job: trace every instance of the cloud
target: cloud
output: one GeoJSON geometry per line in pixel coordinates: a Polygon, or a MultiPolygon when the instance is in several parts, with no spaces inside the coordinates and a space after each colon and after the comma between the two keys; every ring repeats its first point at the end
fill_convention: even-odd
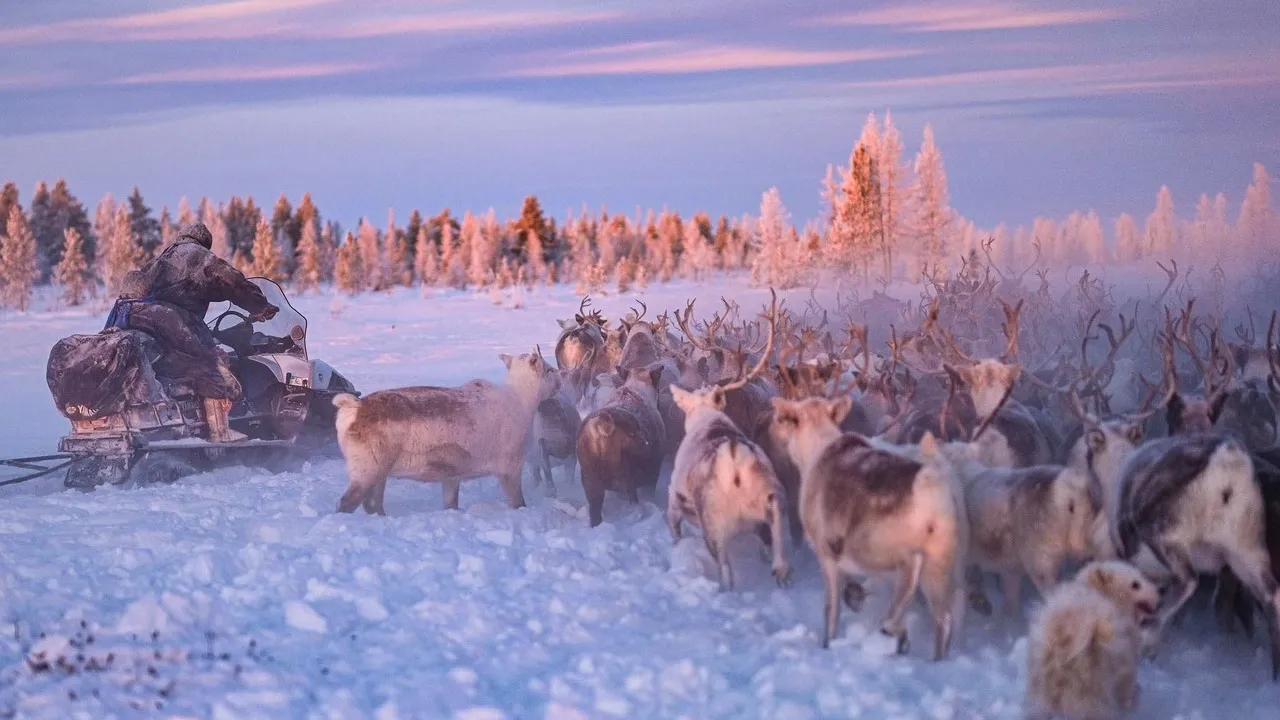
{"type": "Polygon", "coordinates": [[[112,80],[106,84],[112,85],[198,84],[249,81],[263,81],[318,78],[369,71],[379,68],[379,64],[367,63],[317,63],[274,66],[225,66],[206,68],[194,68],[138,74],[112,80]]]}
{"type": "Polygon", "coordinates": [[[884,26],[898,28],[910,32],[951,32],[1024,29],[1101,23],[1133,16],[1130,9],[1113,8],[1054,10],[1035,6],[1041,3],[1016,3],[1003,0],[992,0],[984,2],[898,4],[860,11],[826,16],[817,20],[816,24],[833,24],[863,26],[884,26]]]}
{"type": "Polygon", "coordinates": [[[596,48],[573,54],[578,57],[591,56],[591,60],[558,62],[525,68],[508,73],[514,77],[564,77],[606,75],[656,75],[706,73],[726,71],[810,67],[899,58],[922,54],[919,49],[798,50],[724,45],[689,47],[672,41],[662,42],[642,42],[596,48]]]}
{"type": "Polygon", "coordinates": [[[92,17],[8,29],[0,28],[0,45],[44,44],[62,42],[112,42],[211,39],[236,39],[258,37],[275,32],[283,26],[277,16],[341,2],[341,0],[234,0],[234,1],[109,17],[92,17]]]}
{"type": "Polygon", "coordinates": [[[288,39],[357,39],[431,33],[488,31],[565,26],[620,18],[623,14],[615,12],[577,12],[538,10],[380,15],[368,13],[369,8],[346,2],[344,7],[327,8],[325,13],[307,13],[323,6],[343,4],[343,0],[238,0],[229,2],[103,18],[86,18],[0,30],[0,45],[35,45],[62,42],[118,43],[205,40],[239,40],[274,37],[288,39]]]}
{"type": "Polygon", "coordinates": [[[1280,71],[1250,58],[1231,55],[1218,55],[1090,64],[1072,64],[996,69],[841,83],[842,87],[864,90],[913,91],[964,88],[966,92],[985,92],[1009,98],[1054,97],[1132,93],[1161,90],[1264,85],[1280,83],[1280,71]]]}

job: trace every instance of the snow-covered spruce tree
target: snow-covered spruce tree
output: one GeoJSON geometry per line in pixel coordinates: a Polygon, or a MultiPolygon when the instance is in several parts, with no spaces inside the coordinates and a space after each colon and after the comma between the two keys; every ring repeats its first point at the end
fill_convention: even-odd
{"type": "Polygon", "coordinates": [[[458,245],[452,223],[446,222],[441,224],[439,269],[437,284],[443,287],[454,287],[465,281],[465,277],[459,278],[453,276],[463,263],[470,260],[469,256],[465,259],[459,258],[458,245]]]}
{"type": "MultiPolygon", "coordinates": [[[[660,260],[658,267],[660,280],[664,283],[671,281],[675,274],[679,257],[683,250],[683,231],[684,223],[677,212],[664,212],[659,216],[658,227],[660,260]]],[[[606,267],[606,272],[612,269],[606,267]]]]}
{"type": "Polygon", "coordinates": [[[3,287],[4,306],[24,312],[28,309],[32,286],[39,276],[36,240],[20,208],[15,206],[11,210],[6,224],[7,236],[0,247],[0,283],[3,287]]]}
{"type": "Polygon", "coordinates": [[[428,288],[437,285],[439,273],[439,255],[437,247],[430,235],[428,225],[424,223],[419,226],[415,248],[414,273],[418,284],[422,286],[424,294],[428,288]]]}
{"type": "Polygon", "coordinates": [[[393,211],[389,211],[388,218],[388,225],[383,237],[384,250],[383,255],[387,274],[385,283],[387,287],[400,286],[408,286],[412,285],[411,260],[408,253],[408,245],[402,233],[395,225],[393,211]]]}
{"type": "Polygon", "coordinates": [[[944,277],[947,269],[946,261],[952,216],[949,206],[947,179],[941,154],[935,143],[934,135],[930,125],[924,127],[922,145],[915,159],[914,170],[915,178],[909,194],[908,227],[914,238],[918,261],[917,277],[926,269],[936,279],[944,277]]]}
{"type": "Polygon", "coordinates": [[[458,251],[453,254],[446,270],[448,283],[454,287],[462,288],[469,284],[478,289],[483,288],[488,281],[492,270],[496,267],[498,256],[496,247],[490,248],[488,237],[481,233],[479,219],[468,210],[463,217],[458,238],[459,245],[458,251]]]}
{"type": "Polygon", "coordinates": [[[384,285],[384,266],[378,229],[366,219],[362,218],[357,229],[360,253],[361,265],[364,275],[363,288],[375,292],[382,289],[384,285]]]}
{"type": "Polygon", "coordinates": [[[92,233],[95,240],[96,253],[92,255],[93,264],[96,277],[105,280],[106,274],[106,259],[109,251],[111,238],[114,231],[116,206],[112,195],[108,192],[99,202],[96,207],[92,233]]]}
{"type": "MultiPolygon", "coordinates": [[[[515,246],[516,240],[507,236],[508,228],[498,219],[496,211],[491,208],[482,215],[476,217],[478,232],[463,244],[471,246],[470,255],[474,259],[478,253],[487,260],[489,272],[483,283],[488,284],[493,282],[496,275],[495,269],[500,257],[506,257],[509,250],[515,246]],[[476,247],[477,243],[481,245],[480,249],[476,247]]],[[[525,268],[525,279],[532,283],[532,278],[523,264],[513,267],[513,273],[525,268]]],[[[540,246],[545,248],[545,240],[540,240],[540,246]]],[[[525,244],[526,255],[529,246],[525,244]]],[[[540,238],[546,237],[540,234],[540,238]]]]}
{"type": "Polygon", "coordinates": [[[338,238],[339,230],[332,221],[326,221],[319,236],[320,275],[322,283],[332,281],[336,264],[339,245],[338,238]]]}
{"type": "Polygon", "coordinates": [[[1096,265],[1106,265],[1109,260],[1105,239],[1100,217],[1091,209],[1082,217],[1076,230],[1078,243],[1082,251],[1084,262],[1096,265]]]}
{"type": "Polygon", "coordinates": [[[283,256],[271,226],[266,220],[261,220],[257,228],[252,249],[251,276],[262,277],[278,282],[282,281],[285,277],[283,256]]]}
{"type": "Polygon", "coordinates": [[[1176,221],[1174,205],[1171,192],[1167,186],[1162,186],[1157,195],[1156,207],[1147,218],[1145,228],[1145,250],[1146,254],[1159,260],[1166,260],[1177,255],[1176,221]]]}
{"type": "Polygon", "coordinates": [[[206,200],[202,200],[200,220],[210,231],[212,239],[211,252],[221,259],[229,261],[233,259],[234,254],[231,244],[230,235],[222,211],[206,200]]]}
{"type": "Polygon", "coordinates": [[[48,280],[55,265],[60,261],[64,242],[64,231],[68,228],[75,228],[89,249],[93,247],[90,222],[82,204],[70,191],[65,180],[59,179],[51,189],[40,182],[33,198],[28,221],[29,227],[36,241],[38,267],[41,281],[48,280]]]}
{"type": "Polygon", "coordinates": [[[892,122],[891,114],[886,110],[883,129],[879,139],[878,167],[881,193],[882,231],[888,280],[892,280],[894,260],[900,240],[902,205],[902,192],[901,188],[903,173],[901,156],[903,148],[900,134],[892,122]]]}
{"type": "Polygon", "coordinates": [[[84,302],[89,293],[92,280],[88,260],[85,256],[83,238],[74,228],[67,228],[64,232],[64,246],[61,260],[55,268],[53,277],[55,282],[61,287],[64,301],[71,306],[77,306],[84,302]]]}
{"type": "Polygon", "coordinates": [[[582,287],[587,272],[595,260],[592,251],[592,232],[591,225],[585,206],[581,215],[567,223],[567,228],[569,251],[570,275],[566,280],[572,280],[577,287],[582,287]]]}
{"type": "MultiPolygon", "coordinates": [[[[204,219],[204,212],[199,215],[193,212],[188,200],[184,195],[180,200],[178,206],[178,223],[179,227],[183,227],[195,221],[198,217],[208,225],[208,221],[204,219]]],[[[202,210],[204,205],[208,203],[207,198],[202,203],[202,210]]]]}
{"type": "Polygon", "coordinates": [[[629,258],[624,257],[617,263],[614,274],[618,293],[623,294],[629,292],[634,281],[635,271],[635,263],[629,258]]]}
{"type": "Polygon", "coordinates": [[[322,278],[323,261],[321,251],[320,239],[316,221],[313,219],[306,222],[302,229],[301,238],[296,251],[297,255],[293,277],[293,286],[300,293],[318,289],[322,278]]]}
{"type": "Polygon", "coordinates": [[[20,192],[16,184],[11,181],[7,181],[0,190],[0,240],[3,240],[7,235],[7,219],[11,211],[15,206],[21,209],[20,200],[20,192]]]}
{"type": "Polygon", "coordinates": [[[1186,231],[1187,245],[1185,250],[1192,262],[1209,267],[1213,266],[1222,256],[1224,251],[1232,249],[1229,245],[1231,230],[1226,218],[1226,197],[1220,192],[1213,200],[1206,194],[1202,194],[1198,203],[1195,219],[1186,231]]]}
{"type": "Polygon", "coordinates": [[[1126,264],[1139,262],[1144,258],[1143,245],[1135,220],[1132,215],[1123,212],[1115,222],[1114,232],[1115,236],[1115,252],[1117,262],[1126,264]]]}
{"type": "Polygon", "coordinates": [[[367,276],[362,267],[363,252],[356,238],[349,231],[342,245],[338,248],[334,273],[334,283],[339,290],[351,296],[355,296],[364,290],[367,276]]]}
{"type": "Polygon", "coordinates": [[[751,275],[753,283],[783,289],[795,287],[799,269],[799,248],[789,242],[790,215],[783,204],[779,190],[775,187],[763,193],[756,233],[756,245],[751,275]]]}
{"type": "Polygon", "coordinates": [[[141,248],[136,244],[131,225],[129,212],[125,206],[119,206],[116,210],[116,217],[107,241],[103,278],[108,298],[115,298],[119,295],[121,281],[128,272],[140,267],[143,257],[141,248]]]}
{"type": "Polygon", "coordinates": [[[1248,252],[1257,252],[1274,248],[1275,238],[1270,234],[1275,231],[1273,213],[1271,208],[1270,177],[1265,167],[1260,163],[1255,163],[1252,183],[1247,188],[1238,218],[1236,230],[1239,244],[1248,252]]]}

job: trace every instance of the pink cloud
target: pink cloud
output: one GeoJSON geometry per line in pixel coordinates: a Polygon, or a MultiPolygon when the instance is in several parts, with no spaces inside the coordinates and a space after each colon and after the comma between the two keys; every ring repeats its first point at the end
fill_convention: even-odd
{"type": "Polygon", "coordinates": [[[1129,17],[1134,12],[1123,8],[1055,10],[1036,8],[1033,3],[1016,3],[1003,0],[992,0],[985,2],[963,2],[951,4],[921,3],[889,6],[826,17],[817,22],[851,25],[899,27],[911,32],[946,32],[1034,28],[1099,23],[1129,17]]]}
{"type": "Polygon", "coordinates": [[[525,77],[560,77],[617,74],[680,74],[791,67],[807,67],[906,57],[924,53],[918,50],[876,49],[823,51],[753,48],[726,45],[693,48],[683,47],[673,42],[637,43],[599,48],[578,55],[591,55],[605,59],[547,64],[516,71],[511,75],[525,77]]]}
{"type": "Polygon", "coordinates": [[[112,17],[80,19],[18,28],[0,29],[0,44],[39,44],[70,41],[102,42],[209,40],[228,40],[284,36],[317,39],[367,38],[400,35],[554,26],[593,22],[620,17],[618,13],[593,12],[577,13],[553,11],[489,12],[425,14],[358,18],[351,9],[364,10],[354,2],[325,14],[300,18],[298,13],[323,6],[340,4],[344,0],[237,0],[226,2],[112,17]]]}
{"type": "Polygon", "coordinates": [[[313,31],[303,30],[304,34],[320,38],[367,38],[409,34],[479,31],[518,28],[549,27],[597,22],[620,18],[623,14],[610,12],[575,13],[552,11],[521,11],[523,12],[455,13],[374,18],[346,23],[330,28],[318,28],[313,31]]]}
{"type": "Polygon", "coordinates": [[[379,68],[377,64],[337,63],[317,63],[274,66],[228,66],[185,69],[139,74],[111,80],[106,84],[115,85],[184,84],[248,81],[258,81],[314,78],[355,73],[379,68]]]}

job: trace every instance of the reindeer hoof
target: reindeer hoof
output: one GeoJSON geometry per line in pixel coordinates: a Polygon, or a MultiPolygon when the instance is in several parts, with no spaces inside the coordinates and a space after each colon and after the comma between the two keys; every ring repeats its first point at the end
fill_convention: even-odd
{"type": "Polygon", "coordinates": [[[843,593],[843,600],[852,612],[860,612],[866,599],[866,592],[862,585],[856,582],[851,581],[845,587],[843,593]]]}
{"type": "Polygon", "coordinates": [[[888,637],[895,638],[896,642],[896,653],[903,656],[909,652],[909,644],[908,635],[905,629],[901,631],[901,633],[896,635],[887,628],[882,628],[881,633],[888,637]]]}
{"type": "Polygon", "coordinates": [[[773,575],[779,587],[787,587],[791,585],[791,568],[787,565],[782,565],[773,567],[773,575]]]}
{"type": "Polygon", "coordinates": [[[989,618],[993,613],[993,607],[989,599],[984,593],[978,592],[974,592],[969,595],[968,599],[970,608],[981,615],[989,618]]]}

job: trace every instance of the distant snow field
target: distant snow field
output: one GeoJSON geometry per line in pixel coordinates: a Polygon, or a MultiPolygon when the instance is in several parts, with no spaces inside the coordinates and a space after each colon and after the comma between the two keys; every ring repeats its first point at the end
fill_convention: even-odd
{"type": "MultiPolygon", "coordinates": [[[[822,595],[817,565],[807,547],[791,547],[795,584],[777,588],[755,537],[741,537],[734,548],[738,590],[718,592],[710,559],[697,535],[674,546],[657,504],[634,507],[610,495],[603,526],[589,530],[580,484],[557,475],[558,500],[526,485],[529,508],[509,510],[492,478],[463,484],[461,511],[442,511],[440,486],[393,480],[387,491],[388,518],[333,513],[347,480],[341,462],[325,461],[282,475],[234,467],[166,486],[85,493],[63,491],[57,477],[0,490],[0,717],[431,718],[1007,718],[1021,717],[1026,620],[968,615],[950,660],[931,662],[932,627],[920,604],[911,612],[912,653],[898,658],[878,631],[889,589],[878,585],[862,613],[843,612],[841,636],[825,651],[818,648],[822,595]]],[[[509,294],[498,307],[487,294],[400,292],[351,300],[322,293],[295,299],[309,319],[309,350],[349,376],[363,392],[411,384],[453,385],[475,377],[501,379],[500,352],[527,352],[538,342],[549,358],[557,333],[554,318],[571,316],[579,304],[570,287],[524,292],[516,309],[509,294]]],[[[1263,641],[1220,632],[1199,603],[1140,672],[1142,694],[1136,718],[1275,718],[1280,685],[1272,684],[1263,641]]],[[[3,349],[0,457],[51,452],[67,427],[50,402],[43,374],[48,348],[61,336],[100,329],[105,312],[98,308],[0,316],[3,349]]],[[[733,280],[718,284],[671,284],[635,295],[598,297],[594,304],[615,318],[638,296],[654,314],[680,306],[693,294],[711,311],[727,293],[747,309],[759,308],[767,293],[733,280]]]]}

